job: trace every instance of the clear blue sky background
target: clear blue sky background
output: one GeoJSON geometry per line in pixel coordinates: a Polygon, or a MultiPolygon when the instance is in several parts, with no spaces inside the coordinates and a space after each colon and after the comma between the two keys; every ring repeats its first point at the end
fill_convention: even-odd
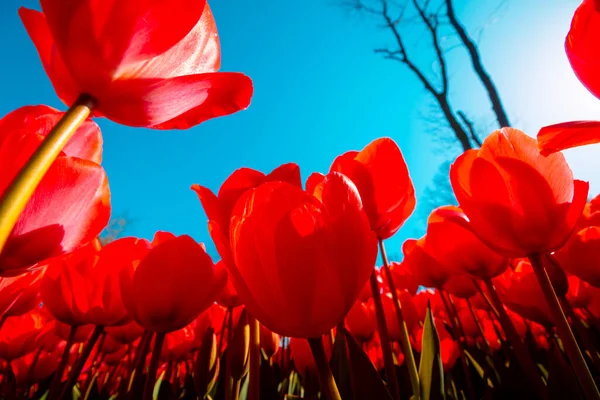
{"type": "MultiPolygon", "coordinates": [[[[436,139],[449,133],[427,120],[433,104],[429,96],[404,66],[375,55],[372,49],[393,45],[389,33],[379,28],[380,22],[342,9],[337,0],[283,1],[220,0],[211,2],[219,30],[222,48],[222,71],[243,71],[254,79],[255,93],[250,109],[235,115],[210,121],[187,131],[154,131],[120,126],[104,119],[97,120],[104,133],[104,165],[109,177],[114,215],[129,217],[126,234],[150,238],[157,229],[190,234],[198,240],[206,242],[210,252],[216,255],[206,229],[206,218],[194,192],[189,189],[193,183],[201,183],[217,191],[222,181],[235,169],[245,166],[267,172],[286,161],[300,164],[304,180],[313,171],[326,172],[335,156],[352,149],[360,149],[376,137],[389,136],[395,139],[403,151],[416,187],[419,202],[424,205],[423,193],[441,162],[458,154],[458,149],[436,139]]],[[[478,39],[485,63],[495,79],[514,124],[533,135],[545,124],[580,118],[600,118],[600,103],[582,88],[572,74],[564,56],[563,41],[578,0],[455,0],[458,14],[473,35],[478,39]]],[[[20,5],[39,8],[37,1],[6,0],[0,3],[0,37],[1,115],[26,104],[45,104],[65,109],[55,95],[16,12],[20,5]]],[[[462,49],[451,49],[457,38],[448,35],[442,43],[450,51],[452,96],[457,108],[465,110],[486,133],[493,127],[489,107],[462,49]]],[[[568,156],[578,178],[591,180],[600,168],[600,157],[594,156],[600,149],[593,147],[569,152],[568,156]]],[[[427,53],[427,37],[420,27],[407,27],[407,40],[417,60],[431,73],[433,60],[427,53]]],[[[421,207],[390,243],[388,252],[398,253],[403,239],[422,235],[426,211],[421,207]]],[[[599,181],[591,184],[593,195],[600,190],[599,181]]]]}

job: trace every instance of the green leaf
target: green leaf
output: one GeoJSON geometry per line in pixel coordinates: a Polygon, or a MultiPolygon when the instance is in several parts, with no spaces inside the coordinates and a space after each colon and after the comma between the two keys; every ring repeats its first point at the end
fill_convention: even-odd
{"type": "Polygon", "coordinates": [[[421,385],[421,400],[445,399],[444,380],[443,366],[441,356],[441,350],[439,337],[432,316],[430,304],[428,304],[422,335],[422,349],[419,367],[419,374],[421,385]]]}
{"type": "Polygon", "coordinates": [[[330,365],[334,378],[342,399],[346,400],[350,400],[354,399],[351,381],[350,368],[346,341],[342,330],[338,328],[336,335],[331,358],[330,365]]]}
{"type": "Polygon", "coordinates": [[[488,379],[484,370],[481,366],[471,354],[468,350],[465,349],[464,352],[468,359],[471,364],[476,371],[482,379],[487,379],[487,384],[492,388],[494,387],[493,383],[489,378],[488,379]]]}
{"type": "Polygon", "coordinates": [[[550,400],[566,399],[577,400],[582,398],[578,383],[573,371],[555,341],[551,346],[548,356],[548,391],[550,400]]]}
{"type": "Polygon", "coordinates": [[[385,385],[368,356],[364,352],[356,341],[346,329],[340,328],[343,332],[347,343],[352,387],[355,399],[388,400],[392,399],[385,385]]]}

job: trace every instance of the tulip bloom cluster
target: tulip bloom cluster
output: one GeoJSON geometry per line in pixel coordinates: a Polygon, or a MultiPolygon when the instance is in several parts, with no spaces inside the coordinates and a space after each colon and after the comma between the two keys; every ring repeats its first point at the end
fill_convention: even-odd
{"type": "MultiPolygon", "coordinates": [[[[102,162],[102,133],[89,116],[106,117],[124,125],[180,130],[248,107],[252,92],[251,80],[240,73],[219,73],[220,51],[215,21],[207,3],[199,0],[140,1],[41,0],[42,12],[22,8],[19,13],[58,96],[71,108],[65,113],[43,105],[22,107],[0,119],[0,332],[0,398],[13,399],[169,399],[391,399],[568,398],[600,399],[595,382],[600,375],[600,196],[588,201],[588,183],[576,180],[560,149],[600,141],[600,121],[572,122],[544,128],[536,139],[508,126],[490,134],[479,149],[468,150],[454,161],[449,176],[458,203],[432,210],[424,237],[404,241],[402,262],[388,261],[384,242],[398,231],[415,210],[415,191],[401,151],[391,138],[378,138],[359,151],[350,151],[334,159],[329,171],[311,173],[303,183],[298,164],[283,164],[268,174],[244,167],[232,173],[216,193],[198,183],[192,186],[208,219],[208,230],[221,259],[215,263],[202,244],[187,236],[158,231],[152,241],[131,236],[104,243],[98,237],[110,218],[110,191],[102,162]]],[[[600,0],[585,0],[576,12],[567,41],[567,54],[579,79],[600,98],[600,0]]]]}

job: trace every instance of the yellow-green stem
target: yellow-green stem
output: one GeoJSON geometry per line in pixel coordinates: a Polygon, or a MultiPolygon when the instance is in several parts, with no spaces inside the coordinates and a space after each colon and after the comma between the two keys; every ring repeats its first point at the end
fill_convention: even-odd
{"type": "Polygon", "coordinates": [[[86,95],[81,95],[69,109],[47,136],[10,184],[0,199],[0,252],[1,252],[20,215],[40,182],[54,161],[77,129],[89,116],[94,104],[94,99],[86,95]]]}
{"type": "Polygon", "coordinates": [[[250,363],[248,395],[248,400],[259,400],[260,396],[260,360],[261,356],[260,347],[260,326],[258,321],[248,313],[248,317],[250,326],[250,347],[249,351],[250,363]]]}
{"type": "Polygon", "coordinates": [[[403,315],[401,302],[398,297],[392,275],[390,270],[383,240],[379,239],[379,245],[383,263],[383,267],[391,294],[394,305],[396,316],[398,320],[401,334],[401,344],[409,374],[414,399],[417,400],[420,398],[420,384],[418,372],[414,355],[410,342],[409,332],[403,315]]]}
{"type": "Polygon", "coordinates": [[[582,353],[576,342],[575,338],[564,313],[546,270],[543,265],[540,254],[533,254],[529,256],[535,274],[549,307],[560,338],[563,344],[565,350],[575,372],[576,376],[587,400],[595,399],[600,399],[600,394],[586,363],[582,353]]]}

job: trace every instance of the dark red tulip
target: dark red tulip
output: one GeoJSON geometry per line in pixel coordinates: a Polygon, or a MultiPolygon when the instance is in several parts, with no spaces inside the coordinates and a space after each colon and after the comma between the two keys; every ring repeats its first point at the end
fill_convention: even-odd
{"type": "Polygon", "coordinates": [[[64,348],[64,344],[55,348],[50,351],[44,350],[35,350],[21,357],[11,361],[11,366],[16,380],[17,386],[29,388],[30,386],[40,382],[51,376],[55,371],[57,367],[64,348]]]}
{"type": "MultiPolygon", "coordinates": [[[[291,338],[289,344],[291,350],[291,354],[294,361],[294,365],[297,372],[306,379],[310,376],[314,378],[318,376],[317,367],[315,363],[314,358],[307,340],[296,338],[291,338]]],[[[331,358],[333,349],[332,348],[331,342],[328,337],[323,337],[322,339],[327,359],[331,358]]]]}
{"type": "MultiPolygon", "coordinates": [[[[43,178],[21,214],[0,255],[0,275],[6,276],[17,275],[46,259],[75,250],[79,246],[94,239],[107,224],[110,213],[110,195],[106,175],[100,164],[101,135],[98,128],[92,121],[84,123],[68,143],[64,152],[59,155],[43,178]]],[[[60,117],[62,113],[44,106],[20,108],[0,120],[0,194],[1,196],[13,179],[38,147],[52,127],[51,122],[60,117]]]]}
{"type": "Polygon", "coordinates": [[[428,221],[426,242],[434,256],[441,264],[454,273],[459,274],[466,274],[479,279],[492,278],[502,273],[508,266],[507,260],[498,254],[478,239],[473,232],[455,221],[460,218],[465,219],[464,213],[459,207],[447,206],[434,210],[430,215],[428,221]]]}
{"type": "Polygon", "coordinates": [[[545,300],[540,286],[536,278],[531,265],[528,261],[523,260],[518,263],[514,270],[508,269],[501,275],[493,279],[494,285],[504,305],[521,316],[545,325],[552,325],[552,320],[551,313],[545,300]]]}
{"type": "Polygon", "coordinates": [[[345,175],[353,181],[359,192],[372,229],[380,239],[386,239],[395,234],[413,212],[416,203],[414,189],[404,158],[397,144],[391,138],[380,138],[372,142],[359,152],[355,151],[350,151],[335,159],[331,167],[330,172],[339,172],[345,175]]]}
{"type": "Polygon", "coordinates": [[[264,352],[267,358],[268,359],[272,358],[278,351],[280,347],[280,343],[281,339],[279,335],[271,331],[263,325],[261,323],[260,328],[260,340],[261,348],[264,352]]]}
{"type": "Polygon", "coordinates": [[[240,73],[220,73],[220,46],[214,19],[206,1],[180,0],[171,3],[159,2],[114,1],[66,3],[60,0],[41,0],[42,12],[21,8],[20,16],[38,52],[43,65],[58,95],[67,105],[71,105],[80,94],[88,94],[96,100],[95,113],[125,125],[165,129],[185,129],[212,118],[233,113],[248,106],[252,95],[252,81],[240,73]]]}
{"type": "Polygon", "coordinates": [[[358,299],[346,316],[346,325],[348,329],[352,334],[355,337],[360,341],[368,340],[373,334],[376,327],[376,324],[373,305],[370,306],[358,299]]]}
{"type": "Polygon", "coordinates": [[[187,235],[182,235],[163,242],[153,247],[136,267],[125,268],[121,270],[121,293],[124,304],[130,316],[145,329],[156,332],[171,332],[182,328],[187,325],[214,302],[218,293],[226,283],[227,273],[222,269],[217,269],[204,248],[187,235]]]}
{"type": "Polygon", "coordinates": [[[555,253],[555,256],[562,268],[569,273],[574,275],[594,286],[600,288],[600,227],[593,226],[581,230],[573,234],[565,246],[555,253]]]}
{"type": "Polygon", "coordinates": [[[164,362],[185,360],[191,351],[195,349],[196,342],[194,332],[194,326],[190,324],[178,330],[169,333],[165,336],[165,340],[162,347],[161,358],[164,362]]]}
{"type": "MultiPolygon", "coordinates": [[[[86,343],[94,330],[95,326],[90,324],[82,325],[77,327],[75,335],[73,339],[73,343],[86,343]]],[[[72,326],[61,322],[57,320],[53,321],[55,325],[55,332],[58,337],[63,340],[67,341],[69,337],[71,332],[72,326]]]]}
{"type": "Polygon", "coordinates": [[[475,295],[478,291],[477,287],[470,276],[466,274],[452,274],[449,278],[444,284],[442,288],[447,293],[462,299],[467,299],[475,295]]]}
{"type": "Polygon", "coordinates": [[[235,265],[230,267],[231,276],[240,297],[250,313],[273,332],[290,337],[318,337],[341,322],[354,303],[372,271],[377,254],[377,240],[370,230],[368,220],[355,187],[346,177],[338,173],[329,173],[311,194],[286,182],[269,182],[247,192],[238,202],[233,212],[230,234],[235,265]]]}
{"type": "Polygon", "coordinates": [[[116,340],[122,343],[127,344],[132,344],[136,340],[142,336],[144,329],[138,324],[134,321],[131,321],[125,325],[105,327],[105,331],[107,335],[112,337],[116,340]]]}
{"type": "Polygon", "coordinates": [[[573,179],[573,175],[562,154],[558,153],[545,157],[540,154],[536,140],[515,129],[503,128],[487,136],[480,150],[469,150],[459,157],[451,167],[451,182],[460,205],[469,220],[462,220],[486,245],[500,254],[509,257],[523,257],[536,253],[548,253],[558,249],[564,244],[573,230],[584,209],[589,184],[573,179]]]}
{"type": "Polygon", "coordinates": [[[36,270],[16,277],[0,278],[0,318],[4,318],[21,315],[33,309],[38,304],[39,300],[40,281],[43,275],[44,270],[36,270]]]}
{"type": "Polygon", "coordinates": [[[0,358],[9,361],[21,357],[35,349],[36,342],[36,338],[43,328],[45,320],[37,310],[33,310],[23,315],[8,318],[0,330],[0,358]]]}

